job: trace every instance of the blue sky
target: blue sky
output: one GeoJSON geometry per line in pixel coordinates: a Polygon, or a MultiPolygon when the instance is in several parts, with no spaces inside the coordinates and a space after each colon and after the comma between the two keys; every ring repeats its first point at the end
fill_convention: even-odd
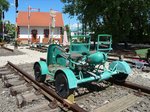
{"type": "MultiPolygon", "coordinates": [[[[51,9],[61,12],[63,11],[63,8],[64,4],[59,0],[18,0],[19,2],[18,11],[27,11],[28,6],[30,5],[31,8],[40,8],[40,11],[43,12],[49,12],[50,10],[51,9]]],[[[15,23],[15,11],[14,0],[8,0],[10,4],[10,7],[8,12],[5,12],[5,20],[8,20],[12,22],[10,23],[15,23]]],[[[76,17],[72,18],[74,19],[69,19],[69,15],[67,14],[63,14],[64,23],[65,25],[68,24],[74,25],[75,24],[79,21],[76,20],[76,17]]]]}

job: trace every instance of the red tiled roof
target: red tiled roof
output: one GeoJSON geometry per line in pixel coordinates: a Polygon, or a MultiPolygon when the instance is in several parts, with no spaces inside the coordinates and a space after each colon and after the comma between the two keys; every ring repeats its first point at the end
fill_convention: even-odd
{"type": "MultiPolygon", "coordinates": [[[[29,18],[30,22],[30,26],[49,26],[50,23],[51,25],[52,19],[49,12],[31,12],[30,15],[30,20],[29,18]]],[[[28,12],[26,12],[20,11],[18,14],[17,21],[17,25],[20,26],[28,26],[28,12]]],[[[60,27],[64,26],[63,18],[62,17],[62,13],[58,12],[56,12],[55,21],[55,25],[56,27],[60,27]]]]}

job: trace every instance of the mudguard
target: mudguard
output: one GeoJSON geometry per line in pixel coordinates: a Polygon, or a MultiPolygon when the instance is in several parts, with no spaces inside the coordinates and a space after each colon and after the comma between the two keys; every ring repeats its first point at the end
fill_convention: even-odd
{"type": "MultiPolygon", "coordinates": [[[[54,77],[59,73],[61,72],[62,73],[65,75],[68,81],[69,89],[77,88],[77,80],[74,73],[69,69],[67,68],[62,68],[58,69],[55,73],[55,76],[54,77]]],[[[60,78],[60,80],[61,80],[61,79],[60,78]]]]}
{"type": "Polygon", "coordinates": [[[45,75],[49,74],[49,71],[47,65],[45,61],[38,61],[40,62],[35,62],[34,66],[37,64],[39,64],[41,68],[41,75],[45,75]]]}
{"type": "Polygon", "coordinates": [[[131,73],[131,69],[128,63],[124,61],[114,61],[110,64],[109,69],[109,70],[114,71],[118,73],[130,74],[131,73]]]}

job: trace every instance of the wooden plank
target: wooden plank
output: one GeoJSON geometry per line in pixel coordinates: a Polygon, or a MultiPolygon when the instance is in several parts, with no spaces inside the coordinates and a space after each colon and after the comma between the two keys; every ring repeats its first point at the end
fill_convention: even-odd
{"type": "Polygon", "coordinates": [[[94,112],[120,112],[128,108],[129,107],[130,107],[136,103],[137,102],[141,101],[143,98],[135,96],[136,95],[130,94],[128,95],[123,97],[119,99],[105,105],[96,109],[94,112]]]}

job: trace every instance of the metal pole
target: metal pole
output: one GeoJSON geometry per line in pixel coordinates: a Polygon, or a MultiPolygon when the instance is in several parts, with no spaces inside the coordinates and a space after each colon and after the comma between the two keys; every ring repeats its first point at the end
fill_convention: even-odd
{"type": "MultiPolygon", "coordinates": [[[[51,27],[52,31],[52,36],[51,41],[54,45],[53,37],[54,27],[53,26],[51,27]]],[[[53,22],[53,16],[52,18],[52,22],[53,22]]],[[[52,24],[53,24],[54,23],[52,23],[52,24]]]]}
{"type": "Polygon", "coordinates": [[[79,23],[77,23],[77,28],[78,34],[79,36],[79,23]]]}
{"type": "Polygon", "coordinates": [[[52,42],[52,38],[53,34],[52,31],[53,33],[52,22],[52,17],[50,13],[50,17],[49,28],[49,44],[53,43],[52,42]],[[51,32],[51,36],[50,34],[51,32]]]}
{"type": "Polygon", "coordinates": [[[1,5],[0,9],[2,22],[2,37],[4,41],[4,17],[3,12],[4,14],[3,9],[1,5]]]}
{"type": "Polygon", "coordinates": [[[30,44],[30,5],[28,8],[28,44],[30,44]]]}
{"type": "Polygon", "coordinates": [[[50,35],[50,21],[49,24],[49,43],[51,43],[50,38],[51,38],[50,35]]]}
{"type": "Polygon", "coordinates": [[[15,22],[16,25],[15,36],[15,43],[14,48],[17,48],[17,16],[18,10],[17,12],[17,7],[15,7],[16,15],[15,14],[16,18],[15,16],[16,20],[16,24],[15,22]]]}
{"type": "Polygon", "coordinates": [[[52,20],[51,23],[51,31],[52,35],[51,39],[50,39],[52,43],[54,43],[53,36],[55,25],[55,20],[56,12],[54,10],[50,9],[50,15],[52,20]]]}
{"type": "Polygon", "coordinates": [[[2,17],[2,30],[3,42],[4,40],[4,20],[3,16],[4,18],[3,12],[3,8],[2,10],[2,15],[1,13],[2,17]]]}

